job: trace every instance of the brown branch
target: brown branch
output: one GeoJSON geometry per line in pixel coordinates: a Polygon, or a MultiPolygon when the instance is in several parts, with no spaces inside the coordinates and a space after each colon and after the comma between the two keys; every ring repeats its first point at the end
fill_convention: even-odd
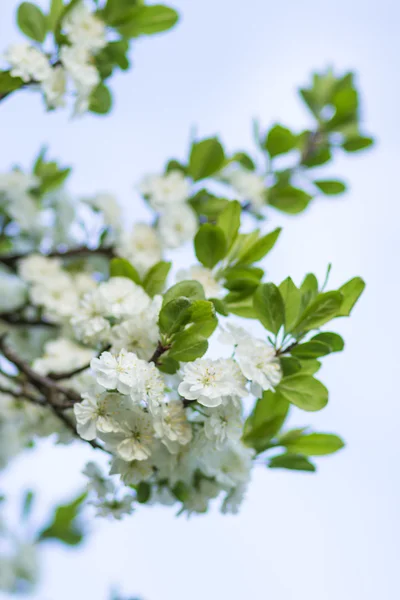
{"type": "Polygon", "coordinates": [[[290,353],[291,350],[297,346],[299,342],[297,341],[295,341],[285,348],[278,348],[276,351],[276,356],[278,356],[278,357],[284,354],[290,353]]]}
{"type": "Polygon", "coordinates": [[[0,350],[7,359],[16,366],[27,377],[28,381],[35,385],[39,390],[47,396],[50,391],[54,391],[66,397],[69,400],[63,402],[60,408],[70,408],[76,403],[81,401],[80,395],[72,389],[62,386],[48,377],[41,375],[34,370],[13,351],[5,342],[6,334],[5,334],[0,337],[0,350]]]}
{"type": "Polygon", "coordinates": [[[32,403],[43,407],[46,406],[45,400],[36,397],[30,394],[24,390],[18,391],[14,390],[1,386],[0,387],[0,393],[7,394],[12,396],[17,399],[23,399],[28,401],[32,403]]]}
{"type": "Polygon", "coordinates": [[[166,352],[170,347],[169,345],[165,346],[159,341],[157,345],[157,347],[152,356],[149,360],[148,362],[152,362],[156,365],[158,364],[158,360],[162,355],[162,354],[166,352]]]}
{"type": "MultiPolygon", "coordinates": [[[[57,257],[62,258],[70,258],[90,255],[103,255],[111,259],[116,256],[115,249],[111,246],[106,247],[90,248],[86,246],[79,246],[64,251],[58,250],[52,251],[48,253],[41,253],[44,257],[51,258],[57,257]]],[[[8,266],[13,267],[15,263],[31,255],[33,252],[29,253],[21,254],[14,254],[0,255],[0,262],[8,266]]]]}
{"type": "Polygon", "coordinates": [[[22,317],[17,314],[13,313],[3,312],[5,313],[0,313],[0,320],[8,324],[16,326],[27,326],[25,327],[42,326],[50,327],[54,328],[58,326],[57,324],[42,320],[43,319],[37,318],[33,319],[29,319],[22,317]]]}
{"type": "Polygon", "coordinates": [[[52,379],[53,381],[57,381],[71,378],[89,369],[90,368],[90,364],[86,364],[82,366],[73,370],[67,372],[63,372],[59,373],[53,372],[48,373],[48,377],[52,379]]]}

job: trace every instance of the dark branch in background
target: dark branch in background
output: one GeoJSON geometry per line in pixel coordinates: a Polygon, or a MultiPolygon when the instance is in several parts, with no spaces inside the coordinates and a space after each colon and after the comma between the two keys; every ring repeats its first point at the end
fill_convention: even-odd
{"type": "Polygon", "coordinates": [[[82,366],[73,370],[67,372],[55,373],[50,372],[48,375],[49,378],[55,381],[72,378],[73,377],[89,369],[90,368],[90,364],[86,364],[82,366]]]}
{"type": "MultiPolygon", "coordinates": [[[[39,253],[48,258],[52,258],[56,257],[63,258],[70,258],[97,255],[102,255],[111,259],[116,256],[115,249],[110,246],[106,247],[90,248],[86,246],[78,246],[80,247],[73,248],[63,251],[59,250],[46,253],[39,253]]],[[[12,254],[0,255],[0,262],[10,267],[14,267],[17,262],[32,255],[32,253],[25,253],[23,254],[12,254]]]]}
{"type": "MultiPolygon", "coordinates": [[[[43,326],[55,328],[59,325],[46,321],[39,318],[30,319],[26,318],[14,313],[4,312],[0,314],[0,320],[8,324],[16,326],[25,326],[29,327],[38,326],[43,326]]],[[[2,262],[1,257],[0,262],[2,262]]]]}
{"type": "MultiPolygon", "coordinates": [[[[19,399],[24,399],[44,407],[48,407],[78,439],[82,440],[78,433],[74,424],[67,415],[63,412],[65,409],[72,408],[76,403],[81,402],[81,396],[76,392],[59,384],[48,377],[40,375],[35,371],[12,350],[5,342],[6,335],[0,336],[0,350],[6,359],[15,365],[26,377],[29,383],[42,394],[43,398],[37,398],[23,389],[19,393],[13,390],[12,391],[7,388],[1,388],[0,392],[10,394],[19,399]],[[59,395],[64,396],[64,400],[59,401],[59,395]]],[[[90,444],[93,448],[102,450],[109,453],[106,449],[94,440],[83,440],[90,444]]]]}

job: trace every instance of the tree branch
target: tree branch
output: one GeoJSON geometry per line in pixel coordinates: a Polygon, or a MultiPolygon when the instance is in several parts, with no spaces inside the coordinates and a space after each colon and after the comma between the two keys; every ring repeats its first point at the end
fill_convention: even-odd
{"type": "MultiPolygon", "coordinates": [[[[0,320],[11,325],[18,326],[28,326],[26,327],[41,326],[51,327],[54,328],[59,326],[57,324],[42,320],[43,319],[37,318],[33,319],[29,319],[22,317],[14,313],[4,312],[0,314],[0,320]]],[[[0,260],[1,263],[1,257],[0,260]]]]}
{"type": "Polygon", "coordinates": [[[162,355],[165,352],[171,347],[169,346],[165,346],[159,341],[157,345],[157,347],[151,358],[150,358],[148,362],[152,362],[156,365],[158,364],[158,360],[162,355]]]}
{"type": "MultiPolygon", "coordinates": [[[[111,246],[94,248],[90,248],[86,246],[80,246],[63,251],[59,250],[52,251],[48,253],[40,253],[45,257],[52,258],[56,257],[65,258],[70,258],[90,255],[103,255],[109,258],[113,258],[116,256],[115,249],[111,246]]],[[[23,254],[14,254],[0,255],[0,262],[10,267],[14,266],[16,262],[28,257],[33,253],[25,253],[23,254]]]]}

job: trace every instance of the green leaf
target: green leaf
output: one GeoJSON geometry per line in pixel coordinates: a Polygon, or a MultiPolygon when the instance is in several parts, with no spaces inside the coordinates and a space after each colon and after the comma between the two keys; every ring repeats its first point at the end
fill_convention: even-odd
{"type": "Polygon", "coordinates": [[[112,102],[112,97],[110,91],[104,83],[100,83],[94,90],[91,95],[90,99],[89,110],[96,114],[102,115],[106,114],[111,110],[112,102]]]}
{"type": "Polygon", "coordinates": [[[324,164],[330,161],[332,157],[330,149],[328,145],[321,145],[307,155],[302,160],[303,165],[310,168],[319,166],[324,164]]]}
{"type": "Polygon", "coordinates": [[[295,135],[287,128],[278,124],[271,128],[264,142],[264,147],[272,158],[280,154],[287,153],[295,148],[297,140],[297,136],[295,135]]]}
{"type": "Polygon", "coordinates": [[[271,458],[267,466],[270,468],[281,468],[290,470],[294,470],[312,472],[316,472],[316,466],[311,462],[304,456],[299,455],[295,454],[285,453],[271,458]]]}
{"type": "Polygon", "coordinates": [[[161,294],[164,288],[167,277],[171,267],[171,262],[160,261],[153,266],[147,273],[144,279],[143,284],[144,289],[148,295],[152,297],[157,294],[161,294]]]}
{"type": "Polygon", "coordinates": [[[318,372],[321,367],[321,362],[315,359],[303,359],[300,361],[301,367],[301,374],[304,374],[313,375],[317,372],[318,372]]]}
{"type": "Polygon", "coordinates": [[[221,260],[225,257],[227,250],[227,241],[224,232],[220,227],[206,223],[200,227],[195,237],[194,242],[196,256],[203,265],[208,268],[212,268],[221,260]]]}
{"type": "Polygon", "coordinates": [[[240,226],[241,210],[241,204],[237,201],[231,201],[226,207],[219,215],[217,220],[217,224],[222,230],[224,232],[227,244],[227,250],[229,251],[235,240],[238,234],[240,226]]]}
{"type": "Polygon", "coordinates": [[[356,152],[367,148],[371,146],[374,142],[373,138],[369,137],[358,136],[349,139],[345,141],[342,145],[343,149],[348,152],[356,152]]]}
{"type": "Polygon", "coordinates": [[[339,335],[335,333],[331,332],[322,332],[313,337],[310,341],[317,341],[322,342],[330,346],[332,352],[341,352],[344,348],[344,342],[343,338],[339,335]]]}
{"type": "Polygon", "coordinates": [[[176,497],[175,498],[181,502],[184,502],[189,498],[190,494],[190,490],[187,485],[183,482],[179,480],[171,490],[172,494],[176,497]]]}
{"type": "Polygon", "coordinates": [[[225,162],[225,154],[222,146],[218,139],[215,137],[193,143],[191,150],[189,162],[189,173],[194,180],[195,181],[209,177],[219,171],[223,166],[225,162]]]}
{"type": "Polygon", "coordinates": [[[142,481],[137,485],[136,490],[136,497],[138,502],[142,504],[143,504],[147,503],[150,499],[151,495],[151,486],[147,481],[142,481]]]}
{"type": "Polygon", "coordinates": [[[57,539],[62,542],[71,545],[75,545],[80,543],[83,537],[83,532],[77,523],[77,519],[81,506],[86,498],[87,494],[85,493],[76,498],[71,503],[59,506],[55,510],[53,517],[49,524],[38,534],[38,542],[47,539],[57,539]]]}
{"type": "Polygon", "coordinates": [[[223,315],[223,316],[227,316],[230,314],[229,313],[226,308],[224,301],[218,298],[209,298],[209,302],[210,300],[212,302],[217,313],[223,315]]]}
{"type": "Polygon", "coordinates": [[[170,335],[178,331],[182,326],[188,322],[189,315],[188,314],[188,309],[191,305],[191,301],[185,297],[178,297],[163,305],[159,315],[159,323],[160,331],[165,334],[170,335]]]}
{"type": "Polygon", "coordinates": [[[336,180],[317,180],[313,182],[324,194],[329,195],[335,195],[340,194],[346,191],[346,186],[343,182],[336,180]]]}
{"type": "Polygon", "coordinates": [[[238,255],[237,264],[243,265],[257,262],[267,255],[275,245],[278,239],[282,229],[279,227],[271,232],[259,238],[258,235],[250,245],[246,245],[238,255]]]}
{"type": "Polygon", "coordinates": [[[180,362],[190,362],[204,355],[208,348],[208,341],[199,333],[194,333],[188,329],[176,335],[171,348],[168,352],[168,356],[180,362]]]}
{"type": "Polygon", "coordinates": [[[25,492],[22,507],[22,519],[26,520],[29,516],[31,512],[35,495],[33,491],[29,490],[25,492]]]}
{"type": "Polygon", "coordinates": [[[318,281],[314,274],[308,273],[305,277],[300,287],[301,299],[301,310],[303,311],[318,294],[318,281]]]}
{"type": "Polygon", "coordinates": [[[57,24],[62,13],[64,9],[64,5],[63,0],[51,0],[50,9],[47,19],[47,24],[50,31],[55,30],[57,24]]]}
{"type": "Polygon", "coordinates": [[[279,360],[282,368],[283,377],[287,377],[296,373],[300,371],[302,367],[300,360],[292,356],[279,356],[279,360]]]}
{"type": "Polygon", "coordinates": [[[254,171],[256,166],[254,162],[251,157],[247,154],[243,152],[236,152],[232,157],[229,162],[236,162],[246,169],[253,171],[254,171]]]}
{"type": "Polygon", "coordinates": [[[244,266],[242,267],[235,267],[224,270],[223,275],[225,280],[224,285],[226,288],[232,291],[254,290],[259,286],[263,273],[262,269],[253,268],[244,266]]]}
{"type": "Polygon", "coordinates": [[[331,348],[328,344],[321,341],[316,340],[314,339],[304,343],[296,346],[291,350],[291,354],[297,358],[301,359],[305,359],[316,358],[327,355],[331,352],[331,348]]]}
{"type": "Polygon", "coordinates": [[[126,37],[136,37],[140,35],[151,35],[163,32],[169,30],[177,23],[179,16],[175,10],[169,7],[162,5],[143,5],[133,8],[125,18],[125,22],[118,27],[121,34],[126,37]]]}
{"type": "Polygon", "coordinates": [[[303,410],[308,411],[318,411],[325,407],[328,401],[328,391],[324,385],[318,380],[309,375],[298,373],[285,378],[281,382],[278,387],[278,391],[291,403],[303,410]]]}
{"type": "Polygon", "coordinates": [[[204,290],[202,286],[198,281],[192,280],[186,280],[177,283],[165,292],[163,302],[163,307],[169,302],[174,299],[182,296],[187,298],[191,300],[205,299],[204,290]]]}
{"type": "Polygon", "coordinates": [[[19,5],[17,12],[17,24],[23,33],[30,38],[40,43],[42,43],[46,37],[47,29],[46,17],[38,6],[29,2],[24,2],[19,5]]]}
{"type": "Polygon", "coordinates": [[[137,284],[141,285],[140,277],[136,269],[126,259],[120,258],[113,258],[110,262],[110,277],[124,277],[130,279],[137,284]]]}
{"type": "Polygon", "coordinates": [[[169,374],[174,374],[178,371],[179,367],[180,366],[178,361],[174,360],[174,359],[164,355],[158,360],[157,365],[158,369],[164,373],[169,374]]]}
{"type": "Polygon", "coordinates": [[[285,331],[289,333],[294,326],[298,319],[300,311],[301,299],[301,293],[289,276],[278,286],[284,303],[285,311],[285,331]]]}
{"type": "Polygon", "coordinates": [[[199,216],[204,216],[211,221],[215,221],[219,215],[232,201],[225,198],[217,197],[211,194],[206,189],[201,189],[189,200],[190,204],[199,216]]]}
{"type": "MultiPolygon", "coordinates": [[[[199,332],[205,337],[209,337],[214,331],[218,323],[218,319],[216,317],[214,305],[211,301],[205,300],[195,300],[187,310],[188,314],[188,321],[196,325],[199,332]]],[[[186,331],[194,331],[193,325],[186,331]]]]}
{"type": "Polygon", "coordinates": [[[275,186],[270,188],[268,194],[268,203],[272,206],[283,212],[290,214],[298,214],[306,209],[312,197],[312,196],[303,190],[294,187],[290,185],[285,186],[275,186]]]}
{"type": "Polygon", "coordinates": [[[252,296],[244,299],[229,302],[228,301],[226,305],[229,312],[238,316],[245,318],[258,319],[257,315],[253,307],[253,301],[252,296]]]}
{"type": "Polygon", "coordinates": [[[276,335],[285,321],[285,309],[283,300],[279,290],[273,283],[267,283],[259,286],[254,295],[253,300],[253,306],[259,320],[266,329],[276,335]]]}
{"type": "Polygon", "coordinates": [[[304,332],[318,328],[338,315],[343,301],[343,294],[339,291],[332,291],[319,294],[316,298],[306,309],[301,316],[295,327],[295,332],[304,332]]]}
{"type": "Polygon", "coordinates": [[[303,436],[286,444],[285,445],[288,451],[290,452],[302,454],[309,456],[319,456],[332,454],[343,448],[344,444],[343,440],[337,435],[324,433],[313,433],[303,436]]]}
{"type": "Polygon", "coordinates": [[[105,7],[101,12],[101,18],[109,25],[116,27],[132,20],[132,17],[137,9],[138,0],[107,0],[105,7]]]}
{"type": "Polygon", "coordinates": [[[11,76],[10,71],[0,71],[0,94],[6,94],[14,91],[18,89],[24,85],[24,81],[20,78],[11,76]]]}
{"type": "Polygon", "coordinates": [[[253,411],[246,421],[244,428],[243,442],[254,449],[259,453],[265,450],[268,446],[271,440],[280,430],[287,416],[289,409],[289,402],[280,394],[269,391],[264,391],[262,398],[258,399],[255,407],[253,411]]]}
{"type": "Polygon", "coordinates": [[[354,306],[363,292],[365,288],[365,282],[359,277],[355,277],[347,282],[342,286],[339,289],[343,297],[343,301],[338,312],[338,316],[349,316],[354,306]]]}

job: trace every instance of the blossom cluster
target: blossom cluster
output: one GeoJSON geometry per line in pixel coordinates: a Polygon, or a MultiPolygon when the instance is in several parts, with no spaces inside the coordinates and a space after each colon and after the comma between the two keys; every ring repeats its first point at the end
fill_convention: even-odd
{"type": "Polygon", "coordinates": [[[89,108],[91,94],[101,81],[100,75],[94,63],[93,57],[107,44],[106,27],[100,18],[92,13],[84,2],[79,2],[66,14],[61,24],[61,30],[67,41],[58,48],[58,55],[48,53],[29,43],[20,43],[11,45],[3,55],[9,66],[11,76],[20,78],[27,85],[37,85],[42,91],[48,107],[52,109],[65,105],[67,95],[72,93],[75,97],[74,106],[74,114],[80,114],[86,112],[89,108]]]}

